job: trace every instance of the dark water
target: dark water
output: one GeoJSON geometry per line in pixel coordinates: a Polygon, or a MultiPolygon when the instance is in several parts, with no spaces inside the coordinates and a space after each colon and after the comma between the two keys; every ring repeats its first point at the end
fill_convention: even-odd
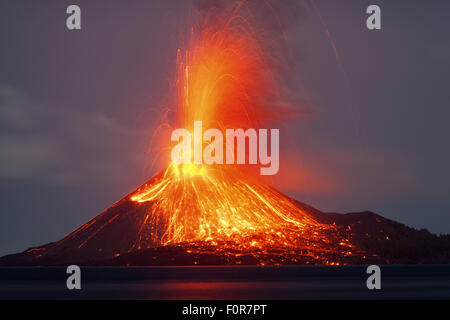
{"type": "Polygon", "coordinates": [[[333,267],[318,266],[266,267],[242,266],[206,267],[83,267],[81,273],[82,289],[70,291],[66,288],[66,268],[59,267],[0,268],[0,299],[450,299],[450,265],[420,265],[418,266],[381,266],[381,290],[368,290],[366,286],[366,268],[361,266],[333,267]]]}

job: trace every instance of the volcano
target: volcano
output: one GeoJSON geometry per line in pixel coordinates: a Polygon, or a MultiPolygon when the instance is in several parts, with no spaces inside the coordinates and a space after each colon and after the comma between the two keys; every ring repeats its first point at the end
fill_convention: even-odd
{"type": "Polygon", "coordinates": [[[57,242],[29,249],[22,253],[10,255],[0,258],[0,265],[145,265],[264,265],[319,264],[334,265],[380,263],[450,263],[450,236],[435,236],[424,230],[416,230],[369,212],[341,214],[322,212],[310,206],[292,199],[258,180],[249,178],[243,179],[238,171],[215,171],[213,167],[204,168],[171,165],[168,169],[160,173],[113,205],[57,242]]]}
{"type": "MultiPolygon", "coordinates": [[[[212,146],[218,141],[203,138],[193,150],[213,150],[219,161],[203,164],[191,159],[189,147],[179,158],[187,157],[186,162],[168,161],[163,163],[167,168],[100,214],[57,242],[29,249],[23,253],[7,256],[0,259],[1,265],[181,265],[248,264],[257,265],[324,264],[329,265],[379,263],[447,263],[450,259],[449,236],[435,236],[424,230],[415,230],[370,212],[343,214],[325,213],[290,198],[266,184],[260,177],[251,174],[251,169],[237,165],[240,161],[225,162],[212,146]]],[[[185,48],[178,48],[174,101],[157,128],[151,142],[153,155],[165,154],[174,142],[170,131],[165,138],[156,136],[166,129],[181,128],[195,136],[195,123],[201,122],[204,127],[223,133],[232,128],[255,132],[283,120],[303,117],[302,105],[290,101],[287,87],[283,85],[287,70],[293,69],[280,36],[283,32],[272,6],[263,5],[258,1],[230,1],[223,7],[212,6],[199,15],[200,19],[193,26],[185,48]]],[[[237,160],[239,141],[230,153],[237,160]]],[[[245,146],[246,138],[244,133],[240,150],[251,150],[245,146]]],[[[268,149],[258,145],[258,155],[263,148],[267,156],[268,149]]],[[[276,148],[270,147],[271,157],[276,148]]],[[[250,165],[251,161],[241,161],[250,165]]]]}

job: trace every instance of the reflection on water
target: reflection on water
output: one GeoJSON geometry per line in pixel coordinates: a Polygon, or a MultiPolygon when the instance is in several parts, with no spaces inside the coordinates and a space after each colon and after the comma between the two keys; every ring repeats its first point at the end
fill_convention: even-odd
{"type": "Polygon", "coordinates": [[[66,268],[0,268],[0,299],[179,299],[450,299],[450,265],[422,265],[420,266],[382,266],[382,291],[369,291],[366,286],[367,275],[363,266],[333,267],[310,266],[270,267],[237,266],[221,267],[102,267],[90,267],[82,268],[82,291],[70,291],[66,289],[66,268]]]}

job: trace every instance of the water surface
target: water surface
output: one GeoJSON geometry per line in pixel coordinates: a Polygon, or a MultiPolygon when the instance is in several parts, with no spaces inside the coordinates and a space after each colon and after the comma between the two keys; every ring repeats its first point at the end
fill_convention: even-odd
{"type": "Polygon", "coordinates": [[[279,267],[233,266],[158,267],[82,267],[82,289],[69,291],[66,287],[67,276],[65,267],[0,267],[0,299],[214,299],[364,299],[450,299],[450,265],[413,265],[411,266],[381,266],[382,278],[382,290],[368,290],[366,286],[366,267],[360,266],[331,267],[327,266],[283,266],[279,267]]]}

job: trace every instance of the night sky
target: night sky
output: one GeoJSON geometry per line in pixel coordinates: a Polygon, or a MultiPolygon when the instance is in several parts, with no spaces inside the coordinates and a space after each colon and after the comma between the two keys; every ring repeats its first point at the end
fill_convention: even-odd
{"type": "MultiPolygon", "coordinates": [[[[0,256],[59,239],[102,211],[144,182],[161,168],[152,164],[157,155],[148,148],[162,110],[173,101],[176,51],[200,4],[187,1],[55,1],[0,0],[0,256]],[[70,31],[66,28],[66,7],[77,3],[82,9],[82,30],[70,31]]],[[[286,23],[286,38],[291,54],[286,92],[288,96],[306,104],[311,112],[308,117],[290,120],[280,126],[281,154],[279,175],[268,180],[285,193],[322,211],[342,213],[369,210],[416,228],[426,228],[435,233],[450,233],[450,148],[450,89],[449,1],[360,1],[315,0],[316,5],[330,33],[331,40],[320,18],[307,1],[282,1],[278,8],[289,13],[289,6],[300,2],[301,12],[286,23]],[[382,9],[382,30],[369,31],[366,27],[366,7],[377,3],[382,9]]]]}

